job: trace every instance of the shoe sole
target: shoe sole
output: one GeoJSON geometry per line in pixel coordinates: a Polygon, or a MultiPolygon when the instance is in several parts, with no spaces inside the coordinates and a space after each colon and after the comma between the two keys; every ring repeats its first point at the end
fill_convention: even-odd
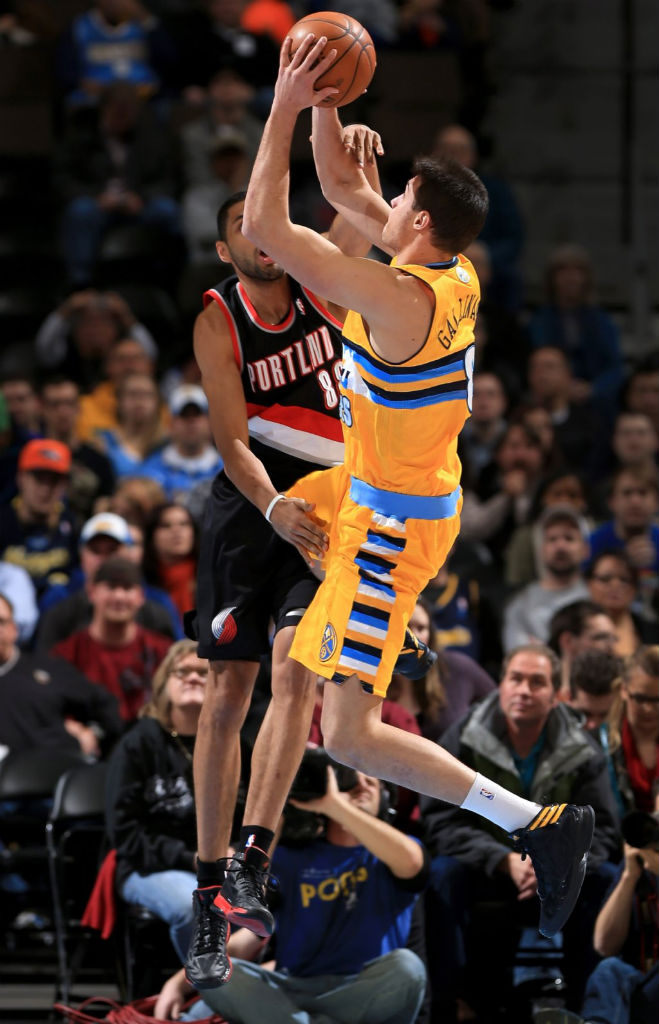
{"type": "Polygon", "coordinates": [[[264,921],[260,918],[249,916],[249,912],[239,907],[235,907],[231,904],[219,893],[212,905],[212,909],[226,918],[233,926],[244,927],[261,938],[265,939],[271,937],[274,929],[273,924],[264,921]]]}
{"type": "Polygon", "coordinates": [[[562,929],[571,914],[580,892],[586,872],[588,856],[594,831],[595,817],[593,809],[586,805],[583,809],[583,816],[576,837],[575,845],[583,851],[578,866],[573,875],[568,893],[563,898],[560,915],[550,926],[540,923],[538,931],[546,937],[551,938],[562,929]]]}

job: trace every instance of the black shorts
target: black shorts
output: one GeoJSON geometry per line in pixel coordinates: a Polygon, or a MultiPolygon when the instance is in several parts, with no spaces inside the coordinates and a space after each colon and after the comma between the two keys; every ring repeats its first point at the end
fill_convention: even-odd
{"type": "Polygon", "coordinates": [[[240,493],[224,474],[220,473],[214,481],[205,512],[201,537],[197,583],[197,604],[195,621],[185,625],[198,641],[198,656],[211,660],[243,660],[256,662],[271,649],[270,628],[274,622],[275,632],[287,625],[297,625],[314,596],[319,583],[295,548],[278,537],[258,509],[240,493]]]}

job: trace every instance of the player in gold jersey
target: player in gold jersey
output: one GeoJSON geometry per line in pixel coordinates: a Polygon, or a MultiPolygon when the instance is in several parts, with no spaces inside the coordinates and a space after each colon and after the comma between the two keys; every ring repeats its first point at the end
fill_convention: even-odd
{"type": "MultiPolygon", "coordinates": [[[[472,265],[459,254],[480,232],[487,210],[487,191],[473,172],[450,161],[419,159],[403,193],[389,204],[370,187],[359,163],[346,153],[336,110],[319,106],[334,90],[315,90],[315,83],[332,62],[334,51],[321,58],[327,39],[310,36],[291,58],[289,39],[283,45],[274,101],[251,177],[244,210],[243,233],[307,287],[352,310],[345,323],[341,403],[346,461],[333,480],[339,506],[330,529],[325,579],[298,629],[291,656],[334,682],[325,684],[322,727],[327,748],[335,758],[362,771],[477,812],[518,838],[518,848],[532,858],[541,902],[540,930],[549,936],[562,928],[581,888],[594,824],[593,808],[568,805],[543,807],[513,794],[462,764],[437,745],[382,723],[380,712],[391,664],[418,593],[439,569],[458,531],[461,499],[456,441],[470,408],[473,364],[473,329],[480,291],[472,265]],[[332,205],[393,259],[391,265],[347,257],[323,237],[290,221],[288,203],[290,145],[299,111],[312,106],[314,155],[322,190],[332,205]]],[[[324,552],[325,538],[317,526],[296,539],[318,556],[324,552]]],[[[300,483],[300,492],[312,497],[326,489],[322,473],[300,483]]],[[[518,681],[522,701],[535,681],[525,677],[518,681]]],[[[291,499],[273,492],[271,503],[291,499]]]]}

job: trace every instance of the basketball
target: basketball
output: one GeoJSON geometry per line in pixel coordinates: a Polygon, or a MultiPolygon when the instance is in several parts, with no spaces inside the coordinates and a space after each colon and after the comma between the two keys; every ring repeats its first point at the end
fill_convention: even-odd
{"type": "Polygon", "coordinates": [[[315,83],[315,88],[319,90],[330,86],[339,89],[339,93],[324,100],[321,105],[329,107],[341,107],[355,100],[366,90],[372,79],[376,65],[376,56],[373,42],[368,32],[359,22],[347,15],[337,12],[328,11],[308,15],[297,21],[288,34],[292,38],[291,56],[309,33],[313,33],[316,37],[326,36],[328,41],[322,55],[333,49],[337,51],[333,64],[315,83]]]}

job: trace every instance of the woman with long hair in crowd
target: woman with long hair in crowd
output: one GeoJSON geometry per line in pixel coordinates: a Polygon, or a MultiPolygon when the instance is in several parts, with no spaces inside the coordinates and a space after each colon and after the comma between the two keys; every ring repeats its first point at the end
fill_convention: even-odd
{"type": "Polygon", "coordinates": [[[165,442],[166,436],[162,430],[161,415],[161,401],[156,381],[149,374],[135,373],[123,378],[116,386],[116,402],[117,428],[96,430],[94,440],[109,458],[118,477],[140,475],[140,469],[146,458],[165,442]]]}
{"type": "Polygon", "coordinates": [[[600,728],[599,737],[608,757],[611,782],[621,815],[631,811],[644,811],[650,814],[659,810],[659,645],[640,646],[626,661],[607,720],[600,728]]]}
{"type": "Polygon", "coordinates": [[[197,528],[193,518],[185,506],[175,502],[169,502],[156,506],[146,527],[143,568],[146,581],[162,588],[168,593],[182,617],[188,611],[195,607],[196,579],[198,552],[197,528]]]}
{"type": "Polygon", "coordinates": [[[107,786],[106,814],[108,837],[116,855],[115,890],[124,901],[145,907],[169,925],[171,941],[181,961],[185,961],[192,932],[192,904],[190,895],[196,884],[196,823],[193,786],[192,762],[195,740],[208,672],[208,662],[197,657],[195,641],[181,640],[173,645],[155,672],[151,699],[143,708],[139,719],[117,744],[110,758],[107,786]]]}

